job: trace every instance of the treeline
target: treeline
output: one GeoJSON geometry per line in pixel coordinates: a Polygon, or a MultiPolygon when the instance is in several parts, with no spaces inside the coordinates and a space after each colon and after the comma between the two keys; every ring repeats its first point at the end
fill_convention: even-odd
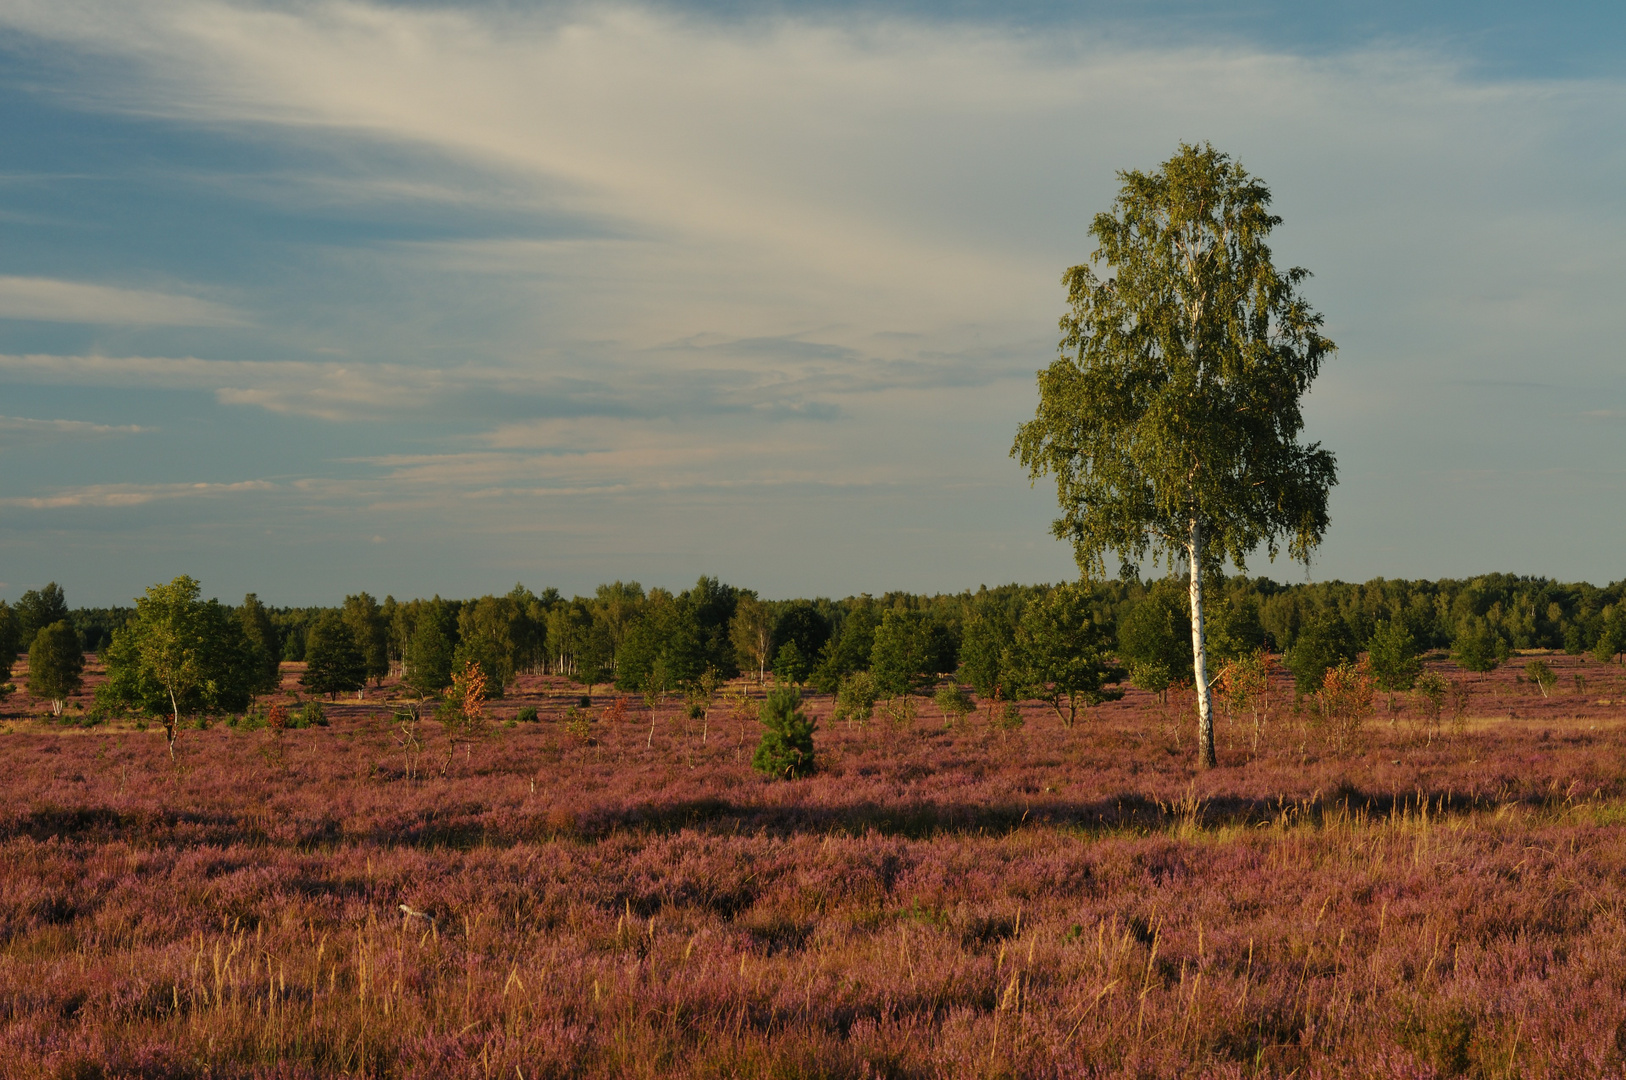
{"type": "MultiPolygon", "coordinates": [[[[305,685],[328,694],[397,675],[427,693],[442,689],[467,661],[477,661],[497,695],[522,671],[555,674],[635,693],[692,686],[708,672],[719,678],[767,675],[833,692],[850,674],[873,671],[883,693],[903,692],[955,671],[985,693],[1010,678],[1011,659],[1030,606],[1052,594],[1052,587],[1011,585],[952,594],[772,600],[704,576],[679,593],[619,581],[599,586],[591,596],[565,597],[552,588],[537,594],[520,585],[504,595],[465,600],[374,598],[363,591],[335,607],[279,608],[261,604],[253,594],[222,612],[240,625],[257,662],[306,661],[317,673],[305,685]]],[[[1262,577],[1218,576],[1210,582],[1206,615],[1210,653],[1218,661],[1263,647],[1285,655],[1295,674],[1312,684],[1327,667],[1375,648],[1409,652],[1448,648],[1468,668],[1485,669],[1518,650],[1543,648],[1612,657],[1626,650],[1626,581],[1603,587],[1497,573],[1469,579],[1340,581],[1286,585],[1262,577]]],[[[1183,580],[1126,578],[1088,584],[1075,591],[1085,619],[1141,685],[1156,689],[1190,679],[1190,623],[1183,580]]],[[[15,656],[45,627],[66,622],[85,652],[105,652],[135,608],[68,608],[63,590],[54,583],[0,607],[0,651],[15,656]]]]}

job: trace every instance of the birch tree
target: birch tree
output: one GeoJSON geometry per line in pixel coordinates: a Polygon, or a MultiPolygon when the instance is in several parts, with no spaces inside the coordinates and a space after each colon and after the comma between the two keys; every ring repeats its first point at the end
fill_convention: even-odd
{"type": "Polygon", "coordinates": [[[1183,562],[1189,577],[1193,666],[1198,709],[1198,765],[1215,764],[1204,633],[1203,575],[1230,560],[1245,571],[1245,555],[1263,546],[1274,560],[1284,543],[1291,557],[1307,562],[1328,525],[1327,496],[1336,476],[1334,456],[1316,443],[1301,445],[1301,400],[1334,345],[1320,333],[1322,319],[1298,293],[1309,271],[1276,269],[1266,239],[1281,219],[1268,211],[1272,196],[1266,185],[1214,148],[1184,145],[1155,172],[1125,171],[1112,210],[1096,215],[1089,231],[1099,244],[1089,263],[1065,271],[1069,310],[1062,318],[1058,359],[1038,374],[1040,399],[1035,418],[1020,427],[1012,451],[1035,480],[1053,473],[1062,514],[1052,526],[1055,536],[1070,541],[1084,576],[1103,574],[1106,551],[1137,564],[1149,550],[1172,566],[1183,562]]]}

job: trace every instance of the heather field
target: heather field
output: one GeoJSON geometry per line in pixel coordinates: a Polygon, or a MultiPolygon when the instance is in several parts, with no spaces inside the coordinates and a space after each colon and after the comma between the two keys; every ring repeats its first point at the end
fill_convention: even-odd
{"type": "Polygon", "coordinates": [[[769,782],[748,765],[759,730],[747,704],[718,697],[706,718],[600,694],[586,713],[570,714],[580,690],[532,675],[492,708],[489,732],[452,752],[430,721],[412,773],[385,689],[328,706],[329,726],[281,733],[223,725],[183,732],[174,765],[158,729],[46,721],[21,693],[5,703],[0,732],[0,1076],[23,1077],[476,1077],[1621,1076],[1626,1071],[1626,680],[1620,667],[1558,654],[1551,696],[1518,678],[1519,662],[1482,677],[1430,662],[1469,688],[1433,725],[1409,695],[1379,695],[1359,732],[1334,734],[1280,682],[1261,711],[1219,717],[1220,770],[1193,771],[1188,698],[1131,693],[1068,730],[1041,704],[1024,705],[1022,726],[993,725],[982,711],[949,728],[931,703],[859,726],[829,721],[830,700],[818,697],[820,773],[804,781],[769,782]]]}

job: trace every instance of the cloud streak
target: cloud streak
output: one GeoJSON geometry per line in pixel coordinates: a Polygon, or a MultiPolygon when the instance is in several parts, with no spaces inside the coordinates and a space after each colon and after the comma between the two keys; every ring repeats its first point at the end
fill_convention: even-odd
{"type": "Polygon", "coordinates": [[[37,277],[0,276],[0,318],[69,323],[216,327],[235,327],[247,324],[244,316],[230,307],[188,296],[37,277]]]}

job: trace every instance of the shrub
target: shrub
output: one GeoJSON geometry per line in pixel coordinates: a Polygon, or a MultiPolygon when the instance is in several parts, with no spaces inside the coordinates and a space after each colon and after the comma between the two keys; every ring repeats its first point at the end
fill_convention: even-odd
{"type": "Polygon", "coordinates": [[[1413,692],[1418,702],[1419,708],[1427,722],[1431,733],[1438,726],[1449,688],[1447,681],[1436,672],[1428,671],[1421,674],[1414,685],[1413,692]]]}
{"type": "Polygon", "coordinates": [[[515,716],[515,720],[519,722],[530,723],[538,722],[538,709],[534,706],[524,706],[518,710],[515,716]]]}
{"type": "Polygon", "coordinates": [[[1327,612],[1317,617],[1301,632],[1288,653],[1286,666],[1293,672],[1296,690],[1301,694],[1316,692],[1322,687],[1326,673],[1341,663],[1353,660],[1356,654],[1355,643],[1344,620],[1335,613],[1327,612]]]}
{"type": "Polygon", "coordinates": [[[753,767],[771,776],[783,778],[798,778],[810,775],[816,770],[812,736],[817,726],[800,710],[801,694],[795,688],[781,687],[770,692],[760,714],[764,731],[752,761],[753,767]]]}
{"type": "Polygon", "coordinates": [[[324,727],[328,725],[324,707],[321,701],[316,698],[305,702],[301,708],[290,719],[288,726],[298,729],[305,729],[313,727],[324,727]]]}
{"type": "Polygon", "coordinates": [[[1493,670],[1499,663],[1500,639],[1494,629],[1484,619],[1471,619],[1461,629],[1453,642],[1453,657],[1460,667],[1471,672],[1484,673],[1493,670]]]}
{"type": "Polygon", "coordinates": [[[1364,721],[1372,712],[1374,680],[1365,660],[1353,665],[1346,660],[1326,671],[1316,704],[1321,718],[1327,725],[1329,734],[1339,752],[1346,752],[1354,748],[1364,721]]]}
{"type": "Polygon", "coordinates": [[[994,711],[990,723],[993,728],[1002,731],[1013,731],[1022,728],[1026,720],[1017,702],[1006,702],[1002,709],[994,711]]]}

